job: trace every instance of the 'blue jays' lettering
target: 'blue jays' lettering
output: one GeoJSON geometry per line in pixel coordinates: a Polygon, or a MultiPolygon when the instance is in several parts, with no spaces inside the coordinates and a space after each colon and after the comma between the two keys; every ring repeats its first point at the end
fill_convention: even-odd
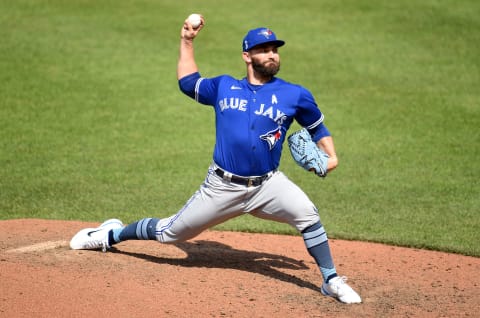
{"type": "Polygon", "coordinates": [[[214,161],[223,168],[235,174],[243,176],[262,175],[277,168],[280,162],[282,147],[286,133],[295,118],[300,125],[311,128],[322,123],[323,117],[310,92],[301,86],[292,84],[275,77],[269,82],[260,86],[250,85],[246,79],[238,80],[230,76],[224,75],[219,77],[209,78],[198,78],[194,98],[202,104],[211,105],[216,109],[216,140],[213,157],[214,161]]]}

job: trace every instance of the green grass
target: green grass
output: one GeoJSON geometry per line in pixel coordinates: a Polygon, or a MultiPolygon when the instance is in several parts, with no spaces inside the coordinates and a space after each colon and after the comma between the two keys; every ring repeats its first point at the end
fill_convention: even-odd
{"type": "MultiPolygon", "coordinates": [[[[207,17],[207,25],[196,41],[197,62],[204,76],[228,73],[238,77],[244,77],[244,66],[240,56],[241,40],[247,30],[262,25],[271,27],[288,44],[281,49],[283,78],[304,85],[314,93],[334,136],[340,160],[340,167],[323,181],[296,167],[286,151],[280,168],[303,188],[320,209],[321,216],[331,238],[366,240],[480,256],[480,47],[480,2],[471,0],[381,1],[236,1],[121,1],[0,1],[0,211],[0,219],[37,218],[98,221],[116,216],[128,222],[147,216],[167,216],[178,210],[203,181],[214,144],[212,109],[197,105],[179,92],[175,73],[180,26],[190,12],[201,12],[207,17]]],[[[244,216],[221,225],[216,229],[295,234],[288,226],[244,216]]]]}

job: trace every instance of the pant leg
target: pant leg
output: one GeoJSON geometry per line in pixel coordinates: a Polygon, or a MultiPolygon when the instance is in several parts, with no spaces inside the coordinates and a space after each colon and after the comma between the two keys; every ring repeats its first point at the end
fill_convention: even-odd
{"type": "Polygon", "coordinates": [[[252,200],[254,210],[250,213],[261,218],[287,223],[297,228],[298,231],[302,233],[308,252],[314,259],[319,267],[325,282],[327,282],[332,278],[337,276],[336,269],[332,258],[327,235],[321,223],[317,210],[314,205],[303,191],[286,177],[283,173],[276,173],[268,182],[265,186],[252,200]]]}
{"type": "Polygon", "coordinates": [[[283,173],[279,171],[263,184],[257,193],[254,194],[249,202],[249,208],[252,215],[261,218],[289,224],[296,228],[300,233],[306,228],[320,221],[318,212],[315,206],[305,193],[299,187],[286,177],[283,173]]]}
{"type": "Polygon", "coordinates": [[[156,234],[157,240],[163,243],[173,243],[187,240],[196,236],[205,230],[213,226],[224,222],[243,213],[244,196],[246,191],[244,187],[228,183],[216,175],[211,166],[204,182],[200,188],[178,212],[170,217],[161,220],[157,223],[156,230],[156,234]]]}

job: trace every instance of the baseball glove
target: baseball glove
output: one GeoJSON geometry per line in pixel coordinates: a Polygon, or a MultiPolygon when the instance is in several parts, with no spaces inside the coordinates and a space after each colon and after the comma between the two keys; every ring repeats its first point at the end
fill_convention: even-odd
{"type": "Polygon", "coordinates": [[[313,171],[320,177],[326,177],[327,173],[327,165],[329,156],[317,146],[306,129],[304,128],[296,132],[295,132],[288,137],[288,143],[291,154],[296,163],[307,171],[313,171]]]}

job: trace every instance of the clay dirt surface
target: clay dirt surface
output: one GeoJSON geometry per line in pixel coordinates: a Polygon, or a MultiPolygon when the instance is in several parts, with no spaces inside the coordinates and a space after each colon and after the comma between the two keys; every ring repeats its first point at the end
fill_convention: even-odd
{"type": "Polygon", "coordinates": [[[480,258],[430,251],[389,246],[378,244],[331,239],[330,242],[338,273],[349,277],[348,283],[362,296],[363,304],[347,305],[320,294],[321,277],[318,268],[307,252],[301,236],[293,236],[207,231],[190,241],[174,245],[164,245],[154,241],[123,241],[108,252],[70,250],[68,244],[71,237],[82,228],[99,226],[91,223],[30,219],[0,221],[0,317],[255,317],[480,317],[480,258]]]}

